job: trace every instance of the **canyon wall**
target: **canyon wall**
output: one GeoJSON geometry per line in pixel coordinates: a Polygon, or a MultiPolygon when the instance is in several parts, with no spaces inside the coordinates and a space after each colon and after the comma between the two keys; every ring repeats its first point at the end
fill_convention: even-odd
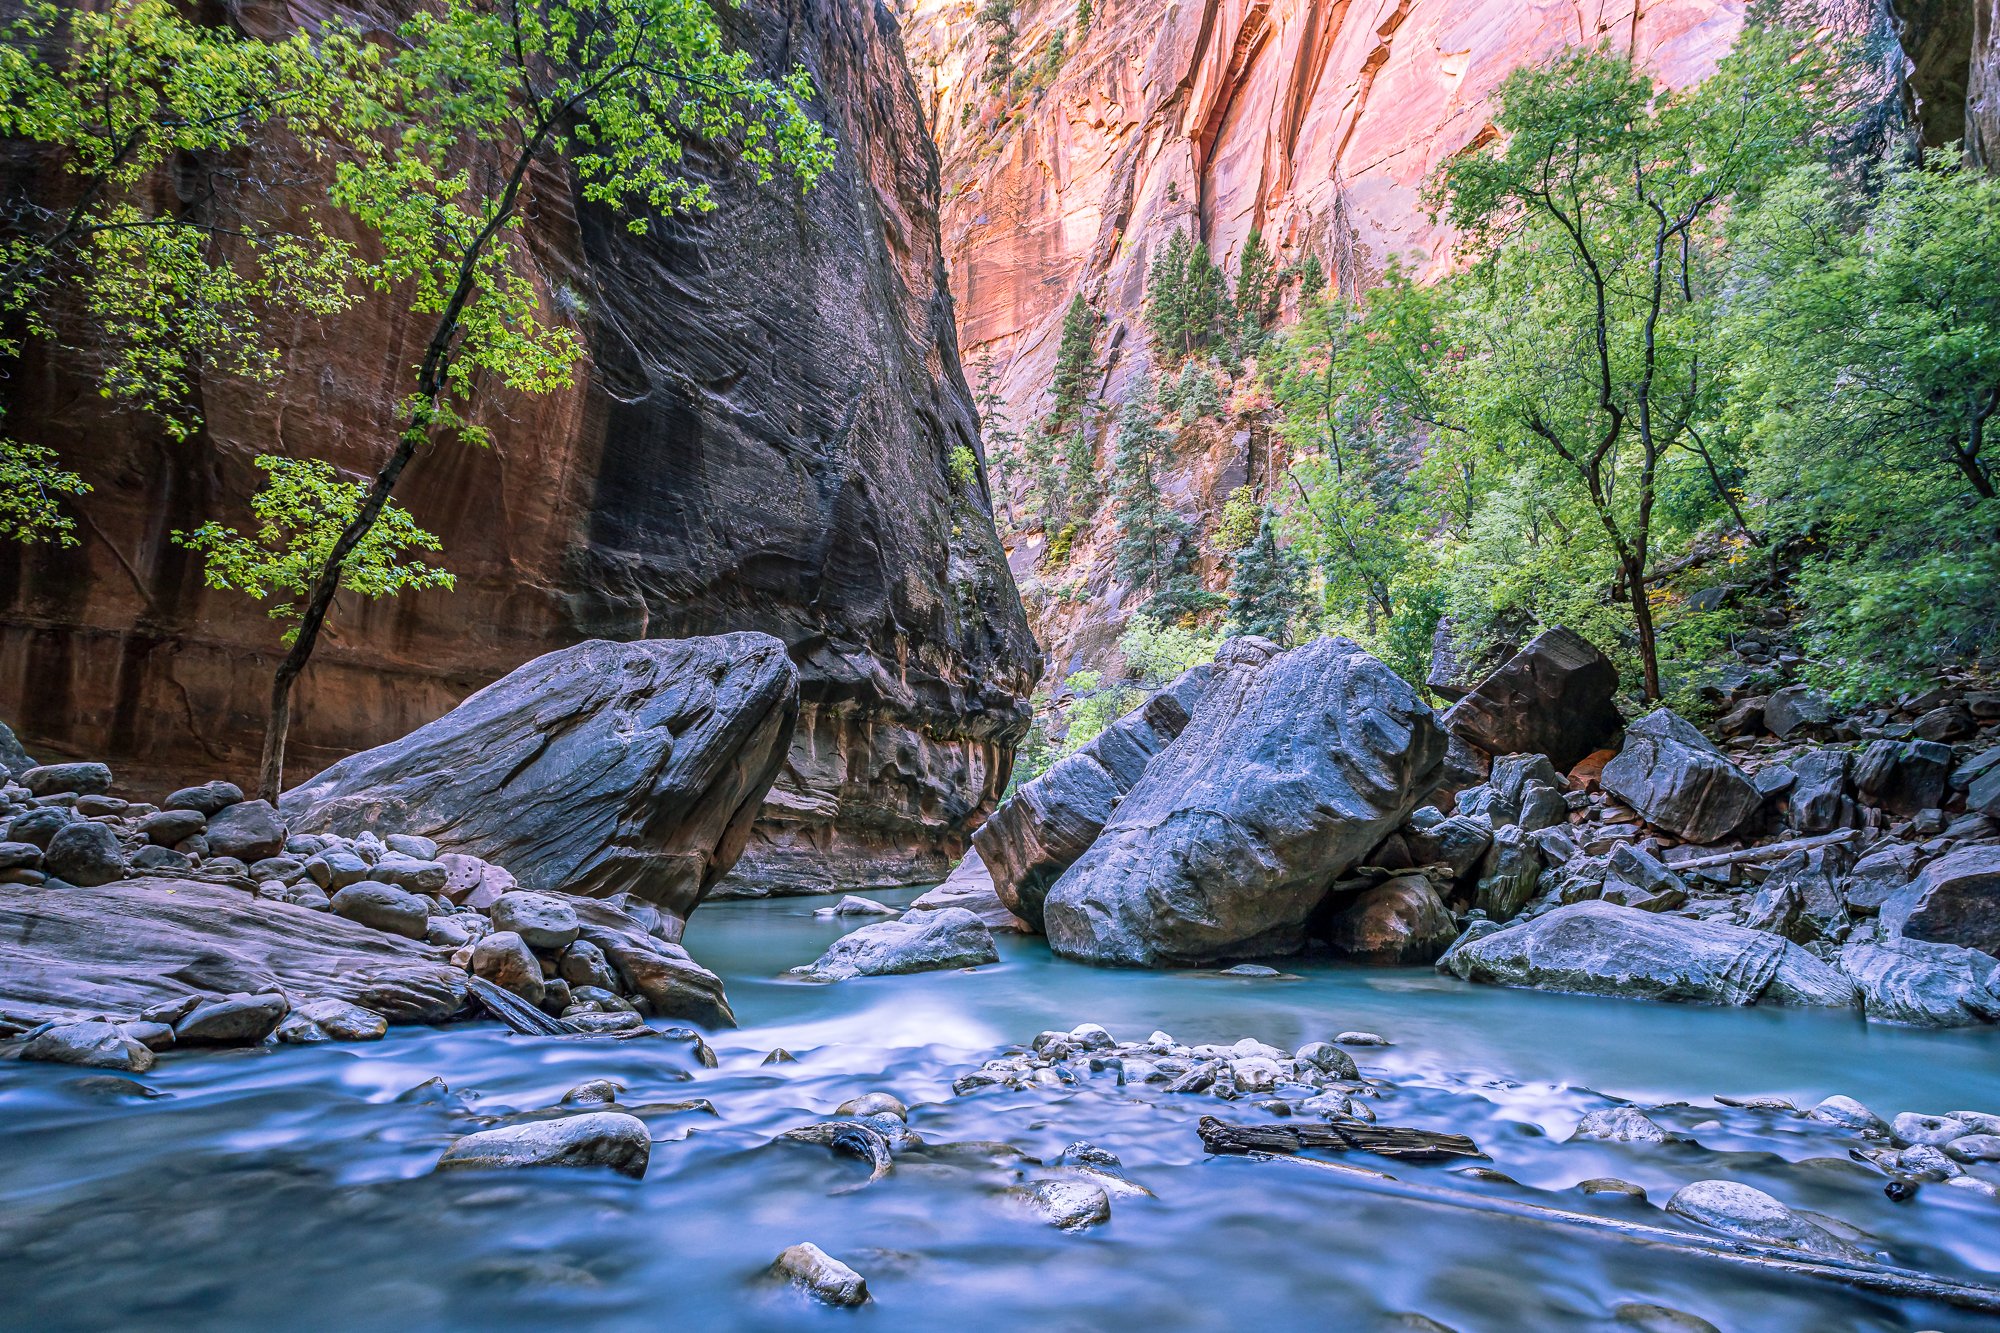
{"type": "MultiPolygon", "coordinates": [[[[759,186],[715,152],[691,151],[688,166],[712,182],[719,208],[633,236],[553,170],[531,181],[527,263],[545,299],[577,322],[590,350],[573,390],[524,399],[482,389],[475,415],[494,431],[492,451],[452,442],[420,455],[398,492],[418,520],[440,534],[459,587],[364,604],[344,594],[298,697],[290,773],[296,782],[338,756],[400,736],[526,659],[574,641],[762,630],[786,640],[803,674],[801,719],[790,757],[729,888],[778,892],[938,879],[1003,786],[1040,663],[991,521],[983,469],[970,487],[953,481],[952,450],[979,447],[938,240],[939,167],[892,16],[867,0],[779,0],[724,14],[732,34],[772,73],[802,62],[819,87],[815,110],[840,140],[837,166],[803,199],[786,179],[759,186]]],[[[95,489],[80,504],[78,548],[0,548],[0,711],[33,747],[100,758],[159,783],[252,772],[279,628],[241,595],[206,589],[198,564],[168,538],[213,516],[243,527],[258,453],[315,454],[364,475],[387,453],[424,327],[385,301],[370,300],[346,317],[281,329],[289,370],[273,392],[224,381],[200,385],[206,432],[184,445],[102,404],[72,354],[36,353],[9,386],[8,430],[57,447],[95,489]]],[[[303,1],[243,11],[273,28],[317,10],[303,1]]],[[[16,164],[12,187],[32,186],[35,164],[16,164]]],[[[394,15],[358,6],[348,12],[385,25],[394,15]]]]}
{"type": "MultiPolygon", "coordinates": [[[[1448,263],[1447,241],[1421,203],[1422,184],[1443,162],[1492,135],[1493,93],[1508,74],[1573,44],[1602,44],[1632,56],[1669,84],[1684,85],[1710,73],[1741,27],[1746,0],[1101,0],[1079,36],[1078,0],[1019,0],[1014,63],[1033,72],[1018,95],[994,95],[981,77],[995,25],[980,22],[972,0],[902,0],[913,68],[944,149],[944,237],[968,363],[991,357],[1013,426],[1024,431],[1044,412],[1064,307],[1080,291],[1102,314],[1100,394],[1115,403],[1149,360],[1140,314],[1147,264],[1177,229],[1203,240],[1231,274],[1253,227],[1284,263],[1312,253],[1343,289],[1369,285],[1392,259],[1429,273],[1448,263]],[[1046,57],[1058,36],[1065,44],[1059,60],[1046,57]]],[[[1055,569],[1044,560],[1048,533],[1018,533],[1009,553],[1057,677],[1084,666],[1103,666],[1114,650],[1124,594],[1108,571],[1109,515],[1102,509],[1055,569]]],[[[1242,428],[1183,436],[1183,461],[1164,486],[1178,509],[1205,529],[1233,485],[1262,483],[1281,462],[1254,420],[1237,419],[1242,428]]],[[[1224,573],[1204,554],[1210,588],[1220,590],[1224,573]]]]}

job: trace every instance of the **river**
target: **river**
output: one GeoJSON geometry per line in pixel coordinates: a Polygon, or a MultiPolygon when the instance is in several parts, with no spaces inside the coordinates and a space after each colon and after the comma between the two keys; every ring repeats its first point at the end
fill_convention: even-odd
{"type": "Polygon", "coordinates": [[[1392,1165],[1402,1178],[1635,1220],[1661,1220],[1653,1204],[1574,1190],[1582,1179],[1612,1175],[1645,1187],[1655,1206],[1692,1179],[1734,1178],[1864,1231],[1897,1265],[1964,1276],[2000,1270],[2000,1202],[1937,1185],[1895,1204],[1875,1171],[1846,1159],[1851,1136],[1791,1115],[1717,1106],[1715,1095],[1785,1095],[1803,1106],[1842,1092],[1878,1111],[2000,1110],[2000,1033],[1899,1030],[1819,1013],[1668,1006],[1471,987],[1427,972],[1287,963],[1296,980],[1099,971],[1053,961],[1040,941],[1004,937],[997,967],[812,986],[783,976],[856,923],[814,919],[811,899],[704,906],[687,933],[694,955],[723,976],[743,1027],[712,1039],[721,1067],[700,1069],[681,1042],[540,1042],[485,1024],[396,1031],[384,1042],[166,1056],[144,1081],[166,1097],[119,1096],[61,1066],[0,1065],[0,1326],[24,1329],[796,1328],[1138,1330],[1227,1329],[1692,1330],[1674,1311],[1729,1330],[1896,1330],[2000,1327],[1941,1307],[1876,1298],[1807,1279],[1774,1279],[1609,1238],[1391,1197],[1316,1171],[1204,1154],[1193,1129],[1201,1114],[1264,1119],[1247,1104],[1121,1088],[1107,1075],[1078,1087],[951,1094],[952,1078],[1041,1030],[1096,1021],[1127,1041],[1163,1028],[1182,1041],[1257,1039],[1288,1048],[1347,1029],[1374,1030],[1394,1045],[1353,1050],[1364,1071],[1397,1085],[1375,1106],[1382,1121],[1471,1134],[1515,1184],[1470,1179],[1447,1166],[1392,1165]],[[1111,1150],[1156,1198],[1116,1198],[1109,1224],[1073,1235],[1035,1223],[1006,1191],[1024,1177],[998,1150],[907,1162],[866,1188],[860,1162],[772,1137],[873,1088],[894,1092],[928,1142],[1001,1141],[1043,1159],[1079,1138],[1111,1150]],[[621,1081],[626,1105],[706,1099],[715,1109],[645,1112],[657,1143],[642,1183],[593,1172],[428,1175],[437,1154],[479,1114],[544,1107],[589,1077],[621,1081]],[[822,1309],[760,1275],[780,1249],[808,1239],[866,1274],[875,1300],[858,1313],[822,1309]],[[1579,1118],[1611,1097],[1669,1106],[1648,1113],[1701,1146],[1565,1142],[1579,1118]],[[405,1095],[437,1077],[452,1096],[405,1095]],[[797,1063],[761,1063],[778,1046],[797,1063]]]}

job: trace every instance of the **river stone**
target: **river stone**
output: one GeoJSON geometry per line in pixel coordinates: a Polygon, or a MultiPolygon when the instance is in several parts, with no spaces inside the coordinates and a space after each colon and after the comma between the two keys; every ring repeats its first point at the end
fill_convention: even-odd
{"type": "Polygon", "coordinates": [[[243,791],[235,784],[224,781],[212,781],[201,785],[180,789],[170,794],[162,804],[164,810],[194,810],[208,817],[213,817],[227,807],[245,800],[243,791]]]}
{"type": "Polygon", "coordinates": [[[259,1043],[269,1036],[289,1011],[289,1004],[281,994],[238,994],[201,1004],[174,1026],[176,1042],[183,1045],[246,1045],[259,1043]]]}
{"type": "Polygon", "coordinates": [[[1961,1136],[1945,1145],[1945,1152],[1955,1160],[1971,1163],[1983,1163],[2000,1161],[2000,1137],[1992,1134],[1977,1133],[1961,1136]]]}
{"type": "Polygon", "coordinates": [[[1352,1057],[1335,1045],[1325,1042],[1312,1042],[1299,1047],[1293,1054],[1293,1061],[1300,1066],[1310,1066],[1336,1079],[1352,1081],[1360,1078],[1358,1069],[1352,1057]]]}
{"type": "Polygon", "coordinates": [[[1563,627],[1554,627],[1539,635],[1478,684],[1446,713],[1441,721],[1446,730],[1489,754],[1547,755],[1557,769],[1566,771],[1615,735],[1623,721],[1613,701],[1618,682],[1617,669],[1603,654],[1580,636],[1563,627]]]}
{"type": "Polygon", "coordinates": [[[1694,727],[1664,707],[1629,725],[1621,752],[1605,766],[1601,779],[1603,788],[1636,810],[1647,822],[1688,842],[1710,843],[1734,833],[1757,812],[1763,799],[1752,781],[1694,727]]]}
{"type": "Polygon", "coordinates": [[[337,915],[375,929],[414,940],[426,939],[430,908],[423,899],[393,885],[372,880],[364,880],[345,887],[331,896],[331,909],[337,915]]]}
{"type": "Polygon", "coordinates": [[[615,991],[619,980],[602,950],[590,942],[578,939],[565,948],[558,959],[558,975],[573,987],[580,988],[588,986],[615,991]]]}
{"type": "Polygon", "coordinates": [[[78,796],[107,793],[112,785],[112,772],[106,765],[94,761],[38,765],[18,774],[13,779],[38,798],[72,792],[78,796]]]}
{"type": "Polygon", "coordinates": [[[96,887],[122,879],[126,869],[123,854],[116,834],[109,826],[91,821],[78,821],[62,827],[51,839],[44,855],[44,869],[48,874],[80,887],[96,887]]]}
{"type": "Polygon", "coordinates": [[[392,884],[414,894],[441,896],[450,879],[448,867],[433,859],[421,859],[393,850],[375,860],[369,871],[369,878],[392,884]]]}
{"type": "Polygon", "coordinates": [[[1695,1182],[1681,1188],[1668,1200],[1666,1211],[1725,1234],[1824,1257],[1866,1261],[1872,1257],[1798,1214],[1765,1192],[1736,1182],[1711,1180],[1695,1182]]]}
{"type": "Polygon", "coordinates": [[[151,843],[167,847],[171,847],[204,831],[208,821],[200,811],[183,809],[163,810],[142,817],[137,830],[151,843]]]}
{"type": "Polygon", "coordinates": [[[420,861],[436,861],[439,855],[439,846],[434,840],[418,835],[402,833],[390,833],[384,839],[384,843],[391,852],[399,853],[420,861]]]}
{"type": "Polygon", "coordinates": [[[1839,967],[1859,986],[1866,1014],[1872,1019],[1925,1026],[1960,1026],[2000,1021],[2000,960],[1989,954],[1960,946],[1892,937],[1880,939],[1858,939],[1845,944],[1839,956],[1839,967]]]}
{"type": "Polygon", "coordinates": [[[471,696],[445,716],[396,742],[347,758],[283,796],[282,807],[297,829],[353,835],[375,827],[395,827],[507,867],[526,889],[603,898],[628,890],[666,913],[670,937],[742,851],[761,802],[786,755],[797,716],[797,671],[778,639],[755,632],[683,640],[591,641],[539,657],[471,696]]]}
{"type": "Polygon", "coordinates": [[[1274,657],[1265,641],[1231,640],[1217,656],[1218,673],[1188,726],[1147,768],[1091,848],[1052,886],[1044,909],[1048,938],[1056,954],[1081,961],[1145,966],[1196,965],[1232,956],[1295,952],[1327,888],[1401,823],[1436,780],[1445,742],[1429,710],[1401,679],[1349,639],[1323,638],[1274,657]]]}
{"type": "Polygon", "coordinates": [[[581,938],[601,950],[621,980],[621,989],[641,998],[656,1016],[690,1021],[708,1027],[734,1027],[736,1022],[719,977],[695,962],[684,947],[661,939],[625,907],[632,905],[622,898],[610,901],[576,899],[571,901],[580,923],[581,938]]]}
{"type": "Polygon", "coordinates": [[[814,916],[899,916],[903,910],[859,895],[844,895],[834,906],[816,909],[814,916]]]}
{"type": "Polygon", "coordinates": [[[1033,1182],[1022,1196],[1028,1207],[1046,1223],[1066,1231],[1078,1231],[1110,1220],[1111,1212],[1109,1195],[1101,1186],[1087,1181],[1050,1179],[1033,1182]]]}
{"type": "Polygon", "coordinates": [[[1962,848],[1930,862],[1910,885],[1887,898],[1881,909],[1881,920],[1888,931],[1912,939],[1959,945],[2000,956],[2000,845],[1986,844],[1962,848]]]}
{"type": "Polygon", "coordinates": [[[1093,843],[1119,803],[1143,775],[1151,761],[1184,730],[1217,670],[1205,663],[1190,669],[1113,723],[1075,753],[1062,758],[1003,802],[972,837],[1001,905],[1039,931],[1043,926],[1043,905],[1049,888],[1093,843]]]}
{"type": "Polygon", "coordinates": [[[43,848],[32,843],[0,841],[0,871],[4,871],[39,868],[43,860],[43,848]]]}
{"type": "Polygon", "coordinates": [[[924,912],[954,907],[970,911],[981,919],[991,930],[1022,932],[1030,930],[1029,924],[1017,916],[1001,901],[992,878],[975,846],[968,851],[946,879],[911,902],[909,912],[924,912]]]}
{"type": "Polygon", "coordinates": [[[841,1116],[866,1117],[889,1116],[906,1123],[909,1109],[901,1100],[885,1092],[873,1091],[842,1102],[835,1110],[835,1114],[841,1116]]]}
{"type": "Polygon", "coordinates": [[[1891,1126],[1857,1100],[1841,1095],[1833,1095],[1823,1100],[1806,1113],[1807,1119],[1834,1125],[1869,1135],[1889,1136],[1891,1126]]]}
{"type": "Polygon", "coordinates": [[[650,1158],[650,1136],[643,1121],[624,1112],[604,1111],[480,1131],[460,1137],[443,1153],[436,1166],[437,1171],[550,1167],[605,1167],[636,1180],[645,1174],[650,1158]]]}
{"type": "Polygon", "coordinates": [[[778,1255],[770,1268],[773,1274],[790,1282],[816,1299],[833,1306],[846,1307],[858,1306],[868,1302],[869,1295],[865,1279],[853,1269],[830,1256],[813,1244],[803,1242],[789,1247],[778,1255]]]}
{"type": "Polygon", "coordinates": [[[108,1021],[91,1020],[81,1022],[59,1023],[26,1042],[19,1055],[22,1059],[138,1073],[151,1069],[155,1054],[143,1043],[129,1036],[108,1021]]]}
{"type": "Polygon", "coordinates": [[[1800,947],[1774,935],[1710,921],[1658,915],[1602,902],[1579,902],[1500,931],[1456,944],[1438,965],[1467,981],[1626,998],[1739,1005],[1763,1002],[1848,1008],[1857,1002],[1856,988],[1847,978],[1800,947]]]}
{"type": "Polygon", "coordinates": [[[23,747],[12,729],[4,722],[0,722],[0,785],[35,767],[36,763],[23,747]]]}
{"type": "Polygon", "coordinates": [[[547,990],[539,963],[531,949],[519,934],[512,931],[499,930],[485,936],[474,945],[471,967],[472,973],[538,1007],[545,999],[547,990]]]}
{"type": "Polygon", "coordinates": [[[275,1034],[281,1042],[300,1044],[328,1041],[357,1042],[379,1040],[387,1034],[387,1020],[381,1015],[339,999],[323,998],[308,1001],[294,1008],[279,1025],[275,1034]]]}
{"type": "Polygon", "coordinates": [[[1630,1105],[1591,1111],[1583,1117],[1571,1138],[1633,1143],[1664,1143],[1668,1132],[1642,1112],[1630,1105]]]}
{"type": "Polygon", "coordinates": [[[7,841],[29,843],[45,850],[59,831],[78,820],[71,811],[60,807],[40,807],[13,817],[6,826],[7,841]]]}
{"type": "Polygon", "coordinates": [[[795,974],[822,981],[839,981],[861,976],[892,975],[972,966],[999,961],[989,929],[970,912],[951,908],[867,926],[839,938],[815,963],[792,970],[795,974]]]}
{"type": "Polygon", "coordinates": [[[554,895],[524,891],[516,891],[501,896],[492,906],[490,915],[495,931],[513,931],[533,949],[562,949],[577,939],[580,929],[576,912],[567,901],[554,895]]]}
{"type": "Polygon", "coordinates": [[[1845,751],[1822,749],[1808,752],[1789,762],[1795,777],[1787,799],[1793,826],[1802,834],[1818,834],[1856,823],[1856,805],[1848,796],[1850,758],[1845,751]]]}
{"type": "Polygon", "coordinates": [[[1942,1147],[1968,1134],[1968,1127],[1954,1118],[1913,1112],[1904,1112],[1895,1116],[1890,1124],[1894,1137],[1903,1143],[1914,1146],[1942,1147]]]}
{"type": "Polygon", "coordinates": [[[261,800],[235,802],[209,818],[205,834],[210,850],[214,855],[235,857],[249,863],[282,853],[287,832],[269,803],[261,800]]]}
{"type": "Polygon", "coordinates": [[[305,873],[322,890],[333,893],[371,877],[369,864],[353,852],[342,849],[329,849],[318,853],[304,864],[305,873]]]}
{"type": "Polygon", "coordinates": [[[1421,875],[1405,875],[1361,892],[1351,904],[1337,913],[1327,927],[1326,940],[1336,952],[1359,960],[1378,963],[1422,965],[1432,963],[1450,945],[1458,932],[1453,917],[1428,879],[1421,875]]]}

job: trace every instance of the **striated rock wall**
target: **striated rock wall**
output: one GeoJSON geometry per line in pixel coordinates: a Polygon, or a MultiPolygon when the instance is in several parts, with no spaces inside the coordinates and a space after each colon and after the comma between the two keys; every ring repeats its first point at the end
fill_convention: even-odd
{"type": "MultiPolygon", "coordinates": [[[[1334,279],[1347,287],[1369,284],[1394,257],[1433,273],[1445,262],[1445,240],[1419,200],[1423,182],[1443,161],[1490,135],[1491,96],[1507,74],[1575,43],[1602,43],[1633,55],[1672,84],[1705,77],[1739,31],[1746,0],[1099,0],[1081,39],[1075,30],[1076,0],[1020,0],[1016,64],[1034,68],[1059,30],[1067,47],[1058,67],[1031,76],[1027,93],[1012,100],[991,95],[982,79],[992,27],[979,24],[972,0],[901,0],[914,73],[944,148],[944,240],[968,363],[992,357],[1015,428],[1024,430],[1044,411],[1064,307],[1080,290],[1103,314],[1101,393],[1114,402],[1149,360],[1140,315],[1146,269],[1156,251],[1182,227],[1204,240],[1231,274],[1253,226],[1285,263],[1314,252],[1334,279]]],[[[1109,516],[1101,513],[1062,571],[1040,571],[1044,584],[1080,580],[1086,597],[1029,597],[1036,628],[1061,673],[1103,662],[1125,613],[1104,572],[1109,516]]],[[[1164,487],[1185,516],[1210,521],[1231,486],[1271,476],[1270,443],[1254,428],[1184,436],[1184,462],[1164,487]]],[[[1024,588],[1040,562],[1047,534],[1025,534],[1010,553],[1024,588]]],[[[1209,586],[1219,590],[1226,573],[1209,567],[1209,586]]]]}
{"type": "MultiPolygon", "coordinates": [[[[477,409],[496,437],[492,453],[456,444],[419,456],[398,494],[442,539],[459,588],[362,606],[345,596],[298,695],[290,775],[297,782],[341,755],[400,737],[524,661],[570,642],[760,630],[784,639],[801,671],[802,715],[789,759],[728,890],[775,891],[941,878],[1003,785],[1039,662],[989,517],[985,483],[956,488],[947,463],[954,446],[978,447],[938,240],[938,166],[892,16],[867,0],[777,0],[724,15],[768,70],[806,65],[840,147],[837,167],[803,200],[786,180],[758,188],[715,152],[690,152],[689,168],[714,180],[718,210],[634,237],[550,171],[531,182],[529,264],[545,298],[580,324],[591,354],[573,390],[526,400],[488,393],[477,409]]],[[[0,548],[0,711],[34,748],[103,756],[129,773],[252,772],[278,634],[257,605],[210,589],[168,534],[214,516],[242,525],[258,453],[314,453],[369,474],[388,447],[422,325],[373,299],[347,317],[284,329],[290,371],[274,393],[219,381],[200,385],[206,435],[184,446],[102,406],[68,355],[38,357],[9,387],[8,429],[57,446],[90,483],[76,550],[0,548]]],[[[249,11],[274,26],[318,10],[301,2],[249,11]]],[[[386,24],[378,5],[350,7],[386,24]]]]}

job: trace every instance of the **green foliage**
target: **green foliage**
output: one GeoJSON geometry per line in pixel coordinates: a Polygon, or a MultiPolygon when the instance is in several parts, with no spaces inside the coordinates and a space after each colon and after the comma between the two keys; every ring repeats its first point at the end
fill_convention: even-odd
{"type": "Polygon", "coordinates": [[[90,489],[80,477],[59,467],[53,450],[0,437],[0,538],[24,543],[51,542],[63,546],[76,545],[73,521],[61,511],[56,496],[84,494],[90,489]]]}
{"type": "Polygon", "coordinates": [[[1323,265],[1316,254],[1308,252],[1297,266],[1301,305],[1326,298],[1327,278],[1323,265]]]}
{"type": "Polygon", "coordinates": [[[1089,31],[1094,19],[1094,8],[1091,0],[1078,0],[1073,22],[1073,27],[1080,40],[1089,31]]]}
{"type": "Polygon", "coordinates": [[[1221,418],[1223,411],[1223,402],[1218,382],[1213,372],[1202,361],[1191,359],[1184,364],[1176,378],[1162,382],[1159,393],[1159,405],[1165,411],[1174,413],[1182,425],[1189,425],[1202,417],[1221,418]]]}
{"type": "MultiPolygon", "coordinates": [[[[343,530],[360,513],[367,487],[340,477],[329,462],[262,456],[255,461],[269,478],[250,503],[258,526],[251,536],[213,522],[191,532],[174,531],[173,541],[205,557],[204,580],[211,588],[239,591],[261,602],[280,592],[299,597],[309,591],[343,530]]],[[[392,501],[339,567],[340,587],[367,597],[393,596],[400,591],[455,587],[454,577],[444,569],[404,557],[407,550],[439,551],[439,540],[392,501]]],[[[294,600],[270,608],[272,618],[297,621],[301,608],[294,600]]],[[[299,630],[296,623],[283,636],[288,644],[299,630]]]]}
{"type": "Polygon", "coordinates": [[[1071,674],[1064,682],[1064,692],[1070,699],[1061,714],[1067,726],[1055,757],[1060,759],[1075,753],[1103,733],[1108,726],[1140,703],[1144,696],[1142,691],[1122,681],[1106,683],[1098,672],[1086,670],[1071,674]]]}
{"type": "Polygon", "coordinates": [[[1246,484],[1235,488],[1226,498],[1211,538],[1212,548],[1218,556],[1228,556],[1255,541],[1268,509],[1253,486],[1246,484]]]}
{"type": "Polygon", "coordinates": [[[1236,354],[1240,357],[1256,356],[1262,349],[1267,331],[1276,319],[1281,292],[1280,275],[1270,253],[1265,247],[1259,230],[1252,228],[1240,257],[1234,296],[1235,327],[1233,333],[1236,354]]]}
{"type": "Polygon", "coordinates": [[[1230,586],[1228,626],[1230,633],[1260,635],[1282,644],[1289,642],[1292,623],[1304,606],[1304,564],[1294,552],[1279,545],[1272,513],[1267,508],[1261,515],[1256,538],[1237,552],[1230,586]]]}
{"type": "Polygon", "coordinates": [[[1232,317],[1224,275],[1211,258],[1205,243],[1191,241],[1185,230],[1177,230],[1148,267],[1146,321],[1156,349],[1164,360],[1175,361],[1212,346],[1232,317]]]}
{"type": "Polygon", "coordinates": [[[1169,461],[1173,437],[1158,424],[1154,403],[1155,389],[1150,378],[1141,382],[1120,409],[1116,427],[1112,482],[1117,538],[1114,548],[1114,569],[1134,591],[1150,594],[1141,611],[1170,623],[1212,608],[1223,600],[1203,589],[1192,571],[1193,527],[1164,500],[1158,478],[1169,461]]]}
{"type": "Polygon", "coordinates": [[[1212,661],[1222,641],[1222,634],[1192,628],[1142,613],[1132,617],[1119,640],[1118,646],[1129,677],[1145,689],[1154,689],[1167,684],[1192,667],[1212,661]]]}
{"type": "Polygon", "coordinates": [[[1016,71],[1013,52],[1017,34],[1015,24],[1016,0],[987,0],[977,12],[976,20],[985,31],[988,44],[988,52],[983,76],[990,91],[999,94],[1009,89],[1016,71]]]}
{"type": "Polygon", "coordinates": [[[972,450],[963,444],[954,445],[947,458],[947,472],[955,491],[966,492],[976,488],[978,480],[978,461],[972,450]]]}
{"type": "Polygon", "coordinates": [[[1099,321],[1096,313],[1082,294],[1077,293],[1065,311],[1050,388],[1053,401],[1046,428],[1052,433],[1059,433],[1076,422],[1087,407],[1095,371],[1094,341],[1099,321]]]}

